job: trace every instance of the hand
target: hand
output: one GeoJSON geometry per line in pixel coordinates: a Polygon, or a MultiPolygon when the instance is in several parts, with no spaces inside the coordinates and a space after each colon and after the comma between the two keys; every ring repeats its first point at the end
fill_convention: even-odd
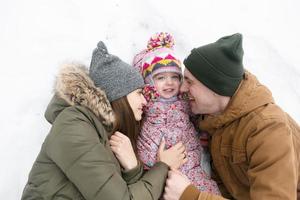
{"type": "Polygon", "coordinates": [[[178,200],[181,196],[184,191],[191,183],[189,179],[179,171],[177,170],[170,170],[168,173],[168,177],[167,179],[163,197],[164,197],[165,200],[178,200]]]}
{"type": "Polygon", "coordinates": [[[126,170],[128,170],[132,169],[137,166],[138,162],[130,141],[128,137],[123,134],[119,132],[115,132],[111,137],[109,141],[112,150],[119,161],[121,166],[126,170]]]}
{"type": "Polygon", "coordinates": [[[163,138],[158,150],[158,161],[161,161],[165,163],[171,168],[177,169],[183,164],[188,161],[186,156],[187,154],[185,150],[185,146],[180,142],[173,146],[167,150],[165,150],[165,142],[164,138],[163,138]]]}

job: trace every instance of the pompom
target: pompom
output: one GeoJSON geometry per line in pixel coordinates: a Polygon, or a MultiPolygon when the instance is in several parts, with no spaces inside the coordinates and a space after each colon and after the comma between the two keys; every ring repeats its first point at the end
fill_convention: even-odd
{"type": "Polygon", "coordinates": [[[158,48],[165,47],[169,48],[173,48],[174,44],[174,40],[172,36],[168,33],[164,32],[159,32],[161,33],[156,33],[156,34],[152,36],[148,42],[147,47],[148,51],[158,48]]]}

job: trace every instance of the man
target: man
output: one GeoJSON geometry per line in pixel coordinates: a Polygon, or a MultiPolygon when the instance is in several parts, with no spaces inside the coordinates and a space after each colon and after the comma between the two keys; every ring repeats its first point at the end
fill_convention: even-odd
{"type": "MultiPolygon", "coordinates": [[[[215,42],[192,50],[190,54],[184,61],[186,68],[184,74],[185,78],[181,88],[181,92],[187,92],[190,99],[191,110],[195,114],[200,114],[199,123],[199,128],[209,133],[211,137],[210,142],[210,151],[212,158],[213,177],[217,182],[224,198],[236,199],[297,199],[297,186],[299,182],[300,138],[300,129],[296,122],[275,103],[269,90],[257,80],[255,76],[244,70],[243,61],[242,34],[236,34],[224,37],[215,42]]],[[[199,191],[178,171],[170,170],[166,185],[164,198],[168,200],[223,199],[217,196],[199,191]]]]}

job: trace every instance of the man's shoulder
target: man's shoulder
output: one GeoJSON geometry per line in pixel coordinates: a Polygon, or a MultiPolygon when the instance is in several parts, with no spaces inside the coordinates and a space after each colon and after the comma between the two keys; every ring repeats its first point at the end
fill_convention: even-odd
{"type": "Polygon", "coordinates": [[[273,130],[280,128],[288,129],[289,123],[287,119],[287,114],[278,106],[276,104],[270,103],[255,109],[243,116],[236,120],[231,127],[239,134],[234,134],[237,138],[241,139],[242,137],[244,142],[248,140],[250,137],[257,136],[261,135],[261,132],[270,132],[272,128],[273,130]]]}
{"type": "Polygon", "coordinates": [[[253,110],[246,115],[242,117],[242,118],[250,120],[256,125],[264,123],[267,124],[276,122],[281,123],[287,123],[287,114],[277,105],[273,103],[269,103],[265,105],[264,105],[253,110]]]}

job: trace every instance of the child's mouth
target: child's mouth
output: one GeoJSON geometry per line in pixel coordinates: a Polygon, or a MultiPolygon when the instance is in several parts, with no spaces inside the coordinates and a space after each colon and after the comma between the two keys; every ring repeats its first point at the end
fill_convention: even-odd
{"type": "Polygon", "coordinates": [[[173,89],[166,89],[163,91],[168,92],[173,92],[175,90],[173,89]]]}

